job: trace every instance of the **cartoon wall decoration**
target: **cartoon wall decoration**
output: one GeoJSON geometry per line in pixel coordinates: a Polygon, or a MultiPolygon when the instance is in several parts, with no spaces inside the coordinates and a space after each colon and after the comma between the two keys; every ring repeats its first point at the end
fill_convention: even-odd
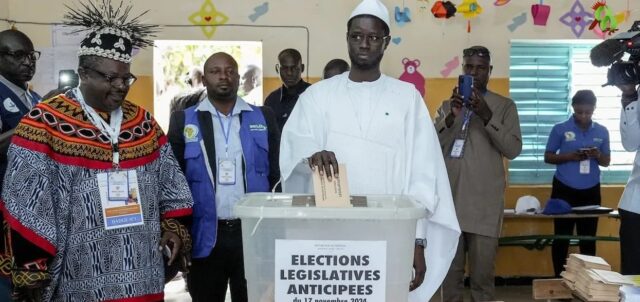
{"type": "Polygon", "coordinates": [[[410,10],[408,7],[404,7],[401,11],[400,7],[396,6],[395,9],[394,18],[398,26],[401,27],[405,25],[407,23],[411,22],[410,14],[410,10]]]}
{"type": "Polygon", "coordinates": [[[494,2],[494,6],[503,6],[509,3],[511,1],[509,0],[497,0],[494,2]]]}
{"type": "Polygon", "coordinates": [[[401,43],[402,39],[401,37],[395,37],[391,40],[394,44],[399,45],[401,43]]]}
{"type": "Polygon", "coordinates": [[[449,61],[445,63],[444,69],[441,70],[440,73],[444,78],[448,77],[460,64],[459,58],[460,57],[456,56],[449,61]]]}
{"type": "Polygon", "coordinates": [[[605,39],[606,37],[606,33],[605,33],[601,30],[599,26],[595,26],[592,30],[593,33],[597,36],[602,39],[605,39]]]}
{"type": "Polygon", "coordinates": [[[420,93],[423,97],[425,94],[425,79],[421,73],[417,69],[420,65],[420,60],[416,59],[417,60],[412,60],[405,58],[401,61],[404,66],[404,71],[399,78],[402,82],[403,81],[414,84],[416,88],[420,93]]]}
{"type": "Polygon", "coordinates": [[[470,33],[471,31],[471,22],[470,24],[471,19],[475,18],[482,13],[483,9],[478,3],[477,0],[463,0],[463,2],[456,7],[458,13],[462,13],[465,18],[468,19],[467,26],[467,32],[470,33]]]}
{"type": "Polygon", "coordinates": [[[420,13],[424,13],[424,12],[428,11],[429,0],[417,0],[417,3],[419,10],[420,13]]]}
{"type": "Polygon", "coordinates": [[[446,18],[446,19],[450,18],[454,16],[457,10],[454,4],[450,1],[436,1],[432,7],[431,10],[432,14],[437,18],[446,18]]]}
{"type": "Polygon", "coordinates": [[[613,33],[618,30],[618,22],[612,11],[606,4],[606,0],[599,0],[591,7],[594,11],[593,15],[594,19],[590,26],[589,25],[589,30],[593,30],[597,25],[603,33],[611,35],[613,33]]]}
{"type": "Polygon", "coordinates": [[[541,26],[546,26],[548,18],[550,14],[551,8],[549,5],[545,5],[542,0],[540,0],[540,4],[533,4],[531,7],[531,12],[533,19],[533,21],[534,25],[541,26]]]}
{"type": "Polygon", "coordinates": [[[205,0],[205,1],[200,8],[200,10],[192,14],[188,19],[192,24],[196,25],[200,25],[201,29],[207,38],[211,39],[214,35],[218,25],[227,23],[228,17],[224,14],[216,9],[213,3],[209,0],[205,0]]]}
{"type": "Polygon", "coordinates": [[[587,27],[591,20],[593,20],[593,15],[585,10],[584,7],[579,0],[576,0],[569,11],[560,18],[560,22],[571,28],[572,31],[577,38],[581,37],[584,31],[587,27]]]}
{"type": "Polygon", "coordinates": [[[527,14],[526,13],[522,13],[522,14],[512,19],[513,23],[509,24],[507,27],[510,32],[514,32],[517,28],[526,23],[527,18],[527,14]]]}
{"type": "Polygon", "coordinates": [[[254,8],[254,13],[249,16],[249,18],[251,22],[255,22],[258,18],[264,15],[268,12],[269,8],[269,4],[268,2],[264,2],[264,3],[254,8]]]}

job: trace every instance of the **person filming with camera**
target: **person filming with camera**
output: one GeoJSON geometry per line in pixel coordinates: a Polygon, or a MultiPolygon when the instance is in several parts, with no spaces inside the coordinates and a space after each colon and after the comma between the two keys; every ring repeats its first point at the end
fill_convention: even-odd
{"type": "Polygon", "coordinates": [[[620,227],[619,231],[621,260],[621,273],[624,275],[636,275],[640,274],[640,258],[636,256],[640,254],[640,237],[636,232],[640,227],[640,196],[636,193],[640,188],[640,153],[637,152],[640,147],[640,108],[638,108],[638,95],[637,84],[616,84],[622,93],[621,98],[622,107],[620,117],[620,129],[622,144],[625,150],[631,152],[636,152],[633,168],[619,204],[618,209],[620,216],[620,227]]]}
{"type": "Polygon", "coordinates": [[[640,154],[636,151],[640,150],[640,108],[638,108],[638,84],[640,84],[640,20],[636,20],[627,32],[622,32],[605,40],[592,48],[590,52],[590,57],[592,65],[599,67],[609,66],[607,77],[607,83],[602,86],[614,85],[620,89],[622,106],[620,116],[620,129],[622,145],[626,151],[636,152],[633,168],[618,206],[620,217],[620,227],[619,231],[621,260],[621,274],[626,275],[640,275],[640,251],[640,238],[635,231],[640,228],[640,197],[637,192],[640,188],[640,154]],[[623,60],[624,55],[628,53],[630,55],[627,60],[623,60]]]}
{"type": "Polygon", "coordinates": [[[468,270],[470,278],[472,301],[495,301],[495,290],[494,283],[495,269],[494,264],[497,252],[504,205],[504,193],[506,180],[503,158],[512,159],[519,155],[522,149],[522,140],[517,109],[513,100],[487,89],[492,69],[490,52],[485,46],[474,46],[463,50],[463,74],[450,99],[443,102],[434,121],[449,178],[456,212],[462,232],[454,259],[442,287],[443,301],[463,301],[465,266],[468,258],[468,270]]]}

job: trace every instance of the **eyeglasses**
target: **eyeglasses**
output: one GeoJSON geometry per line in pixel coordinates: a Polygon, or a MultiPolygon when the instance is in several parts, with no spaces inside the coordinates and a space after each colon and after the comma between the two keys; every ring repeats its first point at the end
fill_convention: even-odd
{"type": "Polygon", "coordinates": [[[350,42],[357,43],[359,43],[365,39],[370,43],[373,44],[377,44],[381,43],[386,39],[390,37],[388,36],[368,35],[361,34],[357,33],[352,33],[347,35],[350,42]]]}
{"type": "Polygon", "coordinates": [[[80,68],[91,70],[101,76],[113,86],[117,86],[122,85],[130,86],[134,83],[135,83],[137,79],[134,75],[130,74],[123,77],[118,77],[111,75],[105,73],[90,67],[84,66],[80,68]]]}
{"type": "Polygon", "coordinates": [[[8,55],[13,57],[17,60],[21,62],[23,62],[28,57],[31,61],[35,61],[39,59],[41,55],[41,51],[29,51],[31,52],[25,51],[20,51],[22,50],[18,51],[0,51],[0,54],[8,55]]]}
{"type": "Polygon", "coordinates": [[[476,55],[480,57],[485,57],[489,58],[490,56],[490,52],[488,51],[489,50],[472,48],[468,48],[463,50],[463,55],[464,57],[468,57],[476,55]]]}

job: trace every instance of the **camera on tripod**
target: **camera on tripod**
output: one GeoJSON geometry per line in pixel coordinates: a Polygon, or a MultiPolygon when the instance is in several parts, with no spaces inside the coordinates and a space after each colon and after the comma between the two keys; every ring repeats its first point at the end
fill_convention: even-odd
{"type": "Polygon", "coordinates": [[[601,86],[614,85],[626,85],[630,84],[635,85],[640,84],[640,55],[640,20],[634,22],[629,31],[621,33],[609,38],[592,48],[590,55],[591,63],[595,66],[602,67],[611,65],[607,74],[607,83],[601,86]],[[625,62],[622,58],[626,52],[631,56],[625,62]]]}

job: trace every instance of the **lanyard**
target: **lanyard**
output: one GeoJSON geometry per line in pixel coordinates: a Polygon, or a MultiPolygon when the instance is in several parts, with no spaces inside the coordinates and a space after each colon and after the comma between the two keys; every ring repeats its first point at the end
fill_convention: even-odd
{"type": "Polygon", "coordinates": [[[31,94],[28,88],[25,90],[25,94],[29,103],[29,106],[27,107],[31,108],[37,103],[38,103],[39,99],[38,101],[35,96],[31,94]]]}
{"type": "Polygon", "coordinates": [[[464,107],[465,112],[464,115],[463,123],[461,131],[463,131],[464,132],[468,126],[469,123],[472,115],[473,115],[473,111],[466,107],[464,107]]]}
{"type": "Polygon", "coordinates": [[[216,113],[224,136],[225,142],[225,157],[229,158],[228,157],[228,152],[229,136],[233,118],[233,111],[235,107],[235,103],[230,112],[228,125],[227,126],[226,131],[222,121],[222,117],[218,109],[216,107],[216,113]]]}
{"type": "Polygon", "coordinates": [[[122,108],[120,107],[113,111],[111,113],[110,123],[107,123],[92,107],[87,105],[83,97],[81,92],[78,88],[74,88],[73,92],[75,95],[82,108],[85,112],[89,120],[95,126],[106,136],[108,137],[111,143],[113,155],[112,163],[116,169],[119,165],[119,150],[118,143],[119,135],[123,118],[122,108]]]}

